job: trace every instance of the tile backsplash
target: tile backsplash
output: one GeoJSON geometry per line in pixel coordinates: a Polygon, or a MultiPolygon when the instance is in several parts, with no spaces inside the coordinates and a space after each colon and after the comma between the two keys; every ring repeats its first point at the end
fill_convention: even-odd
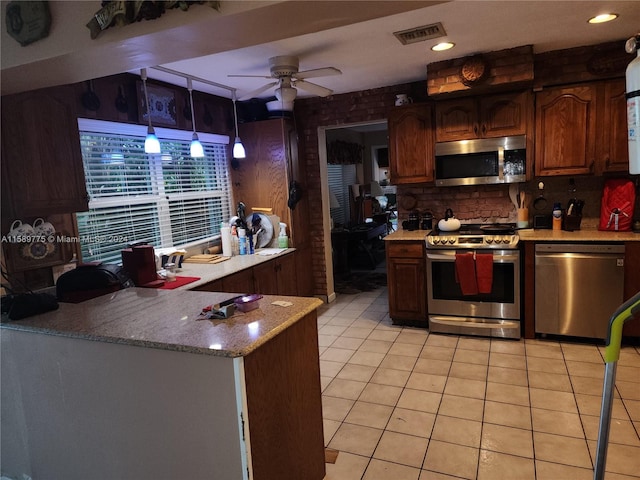
{"type": "MultiPolygon", "coordinates": [[[[417,186],[402,186],[397,187],[399,224],[408,218],[409,211],[416,210],[420,213],[431,211],[436,220],[443,218],[447,208],[451,208],[457,218],[466,223],[516,222],[516,209],[509,196],[509,185],[486,185],[453,187],[417,186]]],[[[530,218],[535,214],[550,214],[554,203],[559,201],[565,209],[571,197],[586,201],[582,217],[588,224],[597,223],[600,213],[600,203],[605,178],[592,176],[567,177],[541,177],[531,181],[517,184],[519,190],[526,192],[530,218]],[[547,199],[546,209],[539,212],[535,211],[532,204],[534,199],[539,196],[538,184],[541,180],[544,184],[543,196],[547,199]],[[570,178],[574,181],[575,192],[571,191],[570,178]]],[[[635,218],[640,218],[640,192],[636,194],[635,218]]]]}

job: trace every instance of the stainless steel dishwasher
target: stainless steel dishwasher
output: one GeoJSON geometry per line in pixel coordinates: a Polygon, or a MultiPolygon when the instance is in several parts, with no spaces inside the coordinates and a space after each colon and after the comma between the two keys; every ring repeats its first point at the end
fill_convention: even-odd
{"type": "Polygon", "coordinates": [[[623,300],[624,266],[625,245],[603,244],[537,244],[535,248],[535,333],[541,333],[605,339],[607,335],[607,327],[609,319],[623,300]]]}

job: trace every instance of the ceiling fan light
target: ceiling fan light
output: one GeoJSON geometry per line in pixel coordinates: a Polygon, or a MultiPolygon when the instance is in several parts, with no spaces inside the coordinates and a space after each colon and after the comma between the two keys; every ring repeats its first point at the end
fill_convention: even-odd
{"type": "Polygon", "coordinates": [[[145,153],[152,154],[157,154],[161,153],[161,149],[159,140],[155,133],[154,128],[149,125],[147,135],[145,139],[144,149],[145,153]]]}
{"type": "Polygon", "coordinates": [[[282,102],[293,102],[297,95],[297,89],[293,87],[288,87],[282,86],[275,90],[275,95],[278,100],[282,102]]]}
{"type": "Polygon", "coordinates": [[[203,158],[205,155],[203,146],[199,140],[197,133],[193,132],[192,139],[190,146],[190,156],[194,158],[203,158]]]}
{"type": "Polygon", "coordinates": [[[246,158],[246,153],[243,145],[239,137],[236,137],[235,140],[233,148],[233,158],[239,159],[246,158]]]}

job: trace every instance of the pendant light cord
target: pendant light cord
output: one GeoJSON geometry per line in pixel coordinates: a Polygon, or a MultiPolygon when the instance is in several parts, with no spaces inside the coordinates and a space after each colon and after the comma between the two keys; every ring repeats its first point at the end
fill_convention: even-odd
{"type": "Polygon", "coordinates": [[[148,127],[152,129],[151,119],[151,115],[148,96],[147,87],[146,80],[147,82],[147,73],[146,68],[142,68],[141,71],[141,76],[143,83],[143,88],[145,97],[146,109],[147,107],[148,127]]]}
{"type": "Polygon", "coordinates": [[[236,102],[236,93],[235,88],[232,92],[232,97],[234,114],[235,134],[235,138],[239,138],[239,134],[237,117],[236,102]]]}
{"type": "Polygon", "coordinates": [[[189,93],[190,101],[190,105],[192,124],[193,132],[196,133],[195,120],[195,116],[193,103],[192,92],[193,88],[192,86],[192,82],[191,78],[187,77],[187,84],[189,93]]]}

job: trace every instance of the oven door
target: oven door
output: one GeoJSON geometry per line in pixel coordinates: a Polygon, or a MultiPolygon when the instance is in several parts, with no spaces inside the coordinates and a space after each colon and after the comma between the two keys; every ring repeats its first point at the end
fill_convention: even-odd
{"type": "MultiPolygon", "coordinates": [[[[456,250],[427,251],[428,299],[428,310],[430,315],[446,315],[463,317],[505,320],[520,320],[521,316],[520,305],[520,252],[516,250],[492,250],[493,256],[493,279],[491,292],[486,294],[468,295],[463,295],[459,284],[456,280],[455,261],[456,250]]],[[[486,249],[481,253],[489,253],[486,249]]]]}

